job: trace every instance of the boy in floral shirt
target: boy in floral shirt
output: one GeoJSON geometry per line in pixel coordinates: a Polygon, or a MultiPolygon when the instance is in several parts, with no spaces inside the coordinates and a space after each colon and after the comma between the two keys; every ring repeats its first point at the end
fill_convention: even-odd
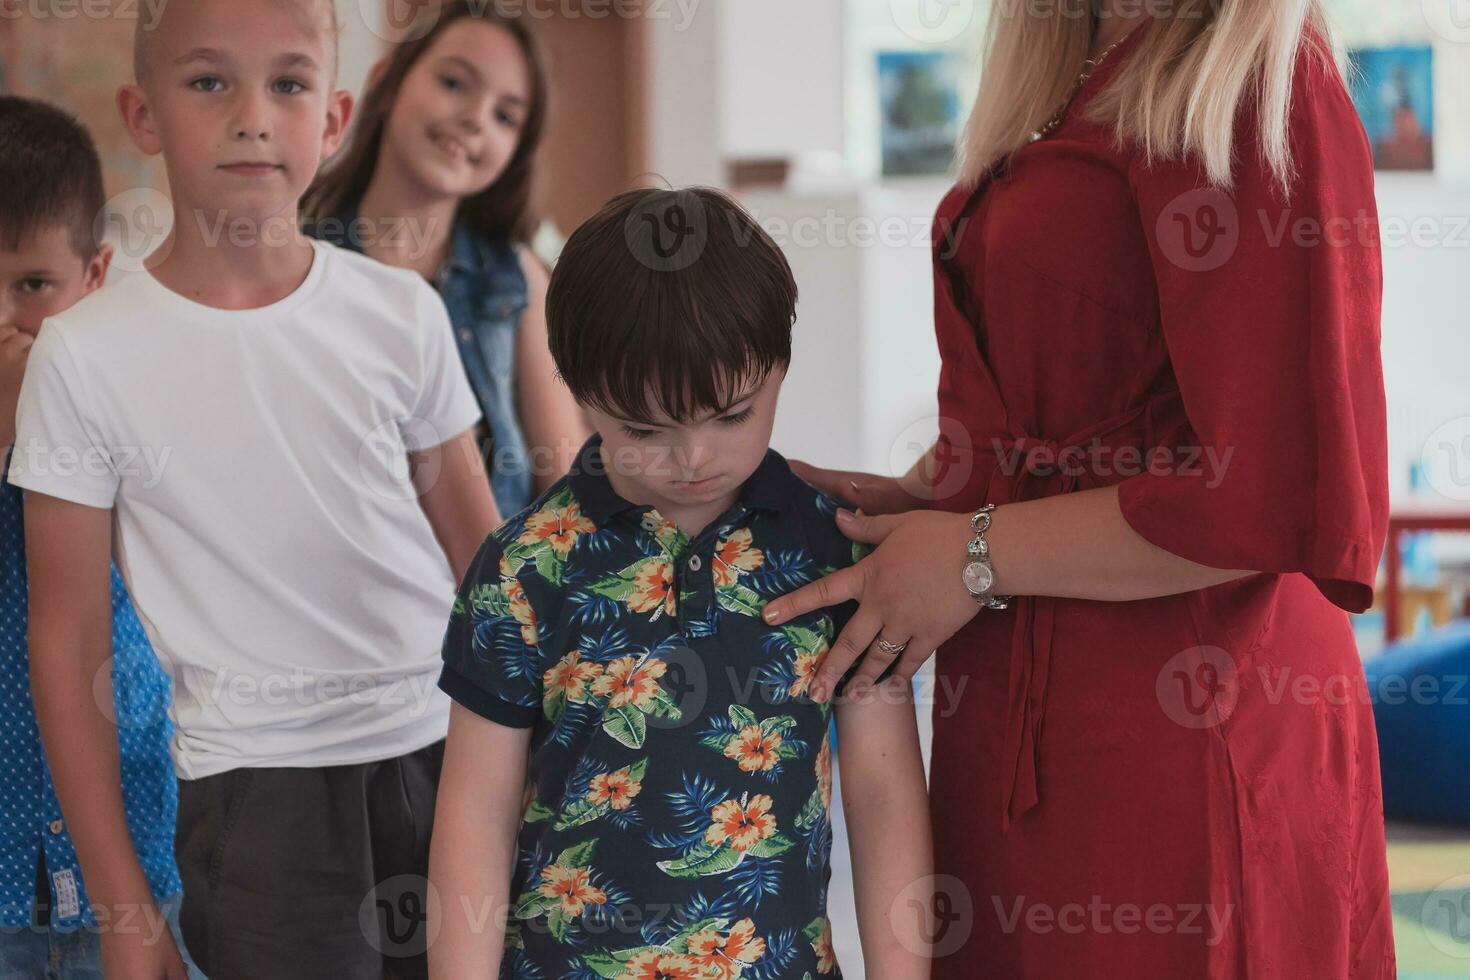
{"type": "Polygon", "coordinates": [[[553,276],[547,301],[551,348],[559,370],[597,429],[564,479],[487,539],[464,581],[447,631],[440,685],[454,700],[432,844],[431,970],[436,977],[564,978],[840,978],[826,913],[831,837],[830,715],[835,704],[863,951],[868,975],[891,980],[929,976],[926,936],[931,860],[924,780],[910,688],[895,680],[819,703],[808,695],[816,671],[855,603],[768,628],[760,616],[766,602],[863,556],[835,523],[836,502],[802,482],[768,443],[788,362],[797,289],[782,253],[749,215],[716,191],[636,191],[617,197],[572,236],[553,276]]]}

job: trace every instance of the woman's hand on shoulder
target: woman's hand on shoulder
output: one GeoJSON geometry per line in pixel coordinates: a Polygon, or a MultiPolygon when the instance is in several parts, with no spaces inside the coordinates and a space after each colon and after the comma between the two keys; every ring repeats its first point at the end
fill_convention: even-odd
{"type": "Polygon", "coordinates": [[[797,460],[789,460],[792,471],[802,480],[848,506],[871,515],[898,514],[920,509],[930,504],[927,488],[911,475],[895,477],[867,473],[822,468],[797,460]]]}
{"type": "Polygon", "coordinates": [[[860,605],[825,657],[811,689],[814,700],[826,701],[850,666],[861,656],[864,663],[848,685],[873,682],[899,657],[894,676],[910,679],[938,648],[971,620],[981,608],[965,588],[961,577],[966,545],[972,534],[967,514],[917,509],[903,514],[867,515],[839,511],[838,522],[847,538],[877,546],[875,551],[857,563],[821,578],[767,604],[764,616],[772,626],[811,611],[857,599],[860,605]],[[877,643],[880,638],[891,644],[905,644],[901,654],[885,652],[877,643]]]}

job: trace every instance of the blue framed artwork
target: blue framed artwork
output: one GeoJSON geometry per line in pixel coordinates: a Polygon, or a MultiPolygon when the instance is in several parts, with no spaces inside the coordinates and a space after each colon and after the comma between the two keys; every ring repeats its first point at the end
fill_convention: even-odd
{"type": "Polygon", "coordinates": [[[936,51],[878,52],[877,59],[881,113],[882,172],[884,176],[912,176],[945,174],[949,170],[960,128],[960,79],[964,60],[955,53],[936,51]]]}
{"type": "Polygon", "coordinates": [[[1430,171],[1434,170],[1433,53],[1429,46],[1395,46],[1358,49],[1350,52],[1350,85],[1355,103],[1372,146],[1375,166],[1381,170],[1430,171]]]}

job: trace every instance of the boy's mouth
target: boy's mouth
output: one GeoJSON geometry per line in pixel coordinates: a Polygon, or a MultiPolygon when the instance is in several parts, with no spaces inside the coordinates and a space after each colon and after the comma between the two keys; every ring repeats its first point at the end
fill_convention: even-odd
{"type": "Polygon", "coordinates": [[[219,169],[240,176],[266,176],[284,170],[282,166],[278,164],[254,162],[239,162],[221,165],[219,169]]]}

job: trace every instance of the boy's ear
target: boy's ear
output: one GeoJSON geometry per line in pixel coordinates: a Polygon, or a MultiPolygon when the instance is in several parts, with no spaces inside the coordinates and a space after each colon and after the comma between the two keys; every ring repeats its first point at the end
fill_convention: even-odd
{"type": "Polygon", "coordinates": [[[116,103],[123,122],[132,140],[141,152],[150,156],[159,154],[162,150],[161,140],[143,88],[135,83],[119,87],[116,97],[116,103]]]}
{"type": "Polygon", "coordinates": [[[88,264],[84,280],[84,295],[89,294],[99,288],[104,284],[114,254],[113,245],[103,243],[88,264]]]}
{"type": "Polygon", "coordinates": [[[355,103],[352,94],[344,89],[335,91],[330,95],[327,110],[326,125],[323,132],[322,152],[321,156],[324,161],[332,156],[343,142],[348,129],[355,103]]]}

